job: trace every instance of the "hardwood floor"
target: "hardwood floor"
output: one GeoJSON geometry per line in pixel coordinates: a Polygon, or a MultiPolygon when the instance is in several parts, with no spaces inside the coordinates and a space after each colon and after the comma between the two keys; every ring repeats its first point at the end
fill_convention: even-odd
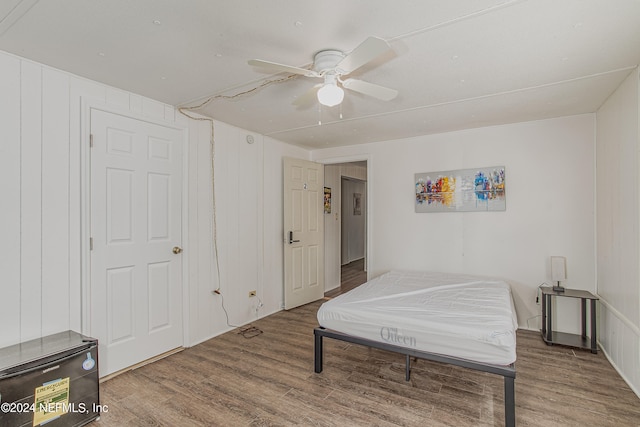
{"type": "MultiPolygon", "coordinates": [[[[322,300],[293,310],[280,312],[252,323],[264,332],[250,339],[232,331],[156,362],[118,376],[101,384],[101,403],[109,409],[94,425],[99,426],[456,426],[501,426],[504,422],[502,377],[423,360],[414,363],[410,382],[404,382],[404,356],[328,339],[324,340],[324,370],[320,375],[313,372],[313,328],[317,326],[316,313],[322,300]]],[[[537,332],[519,330],[516,387],[516,417],[518,426],[640,426],[640,400],[621,379],[602,354],[556,346],[546,346],[537,332]]]]}
{"type": "Polygon", "coordinates": [[[338,288],[325,293],[325,297],[331,298],[343,293],[347,292],[352,289],[367,281],[367,274],[364,268],[364,258],[341,266],[341,286],[338,288]]]}

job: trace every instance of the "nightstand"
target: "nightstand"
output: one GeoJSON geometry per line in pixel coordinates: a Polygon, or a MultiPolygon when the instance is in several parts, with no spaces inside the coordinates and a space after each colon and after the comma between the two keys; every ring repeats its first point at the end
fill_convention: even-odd
{"type": "Polygon", "coordinates": [[[554,344],[559,344],[591,350],[592,353],[597,353],[597,348],[596,333],[597,329],[596,318],[596,302],[599,298],[587,291],[568,289],[565,288],[564,292],[554,292],[551,287],[542,287],[542,329],[541,331],[543,340],[549,345],[554,344]],[[552,321],[553,303],[554,299],[559,297],[578,298],[581,300],[581,335],[558,332],[552,330],[552,321]],[[587,336],[587,301],[590,302],[589,312],[590,316],[590,337],[587,336]]]}

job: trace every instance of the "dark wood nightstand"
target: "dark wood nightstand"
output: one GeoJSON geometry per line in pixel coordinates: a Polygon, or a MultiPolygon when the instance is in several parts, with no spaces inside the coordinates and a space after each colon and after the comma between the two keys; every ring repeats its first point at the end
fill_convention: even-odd
{"type": "Polygon", "coordinates": [[[541,287],[542,297],[542,338],[548,344],[559,344],[591,350],[592,353],[597,353],[597,345],[596,336],[597,332],[596,315],[596,302],[599,298],[587,291],[568,289],[565,288],[564,292],[554,292],[551,287],[541,287]],[[558,297],[579,298],[581,301],[581,335],[558,332],[552,330],[552,317],[553,297],[558,297]],[[587,299],[590,303],[590,335],[587,337],[587,308],[587,299]]]}

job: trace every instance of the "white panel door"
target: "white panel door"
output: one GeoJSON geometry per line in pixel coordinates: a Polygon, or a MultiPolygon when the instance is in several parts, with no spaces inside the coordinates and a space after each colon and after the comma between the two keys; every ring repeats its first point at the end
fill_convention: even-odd
{"type": "Polygon", "coordinates": [[[284,279],[285,283],[284,304],[287,310],[319,299],[324,296],[324,222],[323,213],[324,167],[320,164],[298,159],[284,158],[284,229],[285,233],[284,256],[284,279]]]}
{"type": "Polygon", "coordinates": [[[91,150],[91,233],[93,245],[90,256],[90,335],[99,339],[100,375],[104,376],[181,346],[183,342],[181,227],[182,151],[182,131],[100,110],[91,109],[91,131],[93,143],[91,150]]]}

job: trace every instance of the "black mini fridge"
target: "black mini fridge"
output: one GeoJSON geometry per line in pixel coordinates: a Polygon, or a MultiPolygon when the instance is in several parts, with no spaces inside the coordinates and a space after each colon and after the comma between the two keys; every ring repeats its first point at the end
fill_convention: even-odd
{"type": "Polygon", "coordinates": [[[66,331],[0,349],[0,426],[5,427],[36,426],[44,425],[48,427],[63,426],[82,426],[100,417],[98,362],[98,343],[96,339],[90,338],[73,331],[66,331]]]}

